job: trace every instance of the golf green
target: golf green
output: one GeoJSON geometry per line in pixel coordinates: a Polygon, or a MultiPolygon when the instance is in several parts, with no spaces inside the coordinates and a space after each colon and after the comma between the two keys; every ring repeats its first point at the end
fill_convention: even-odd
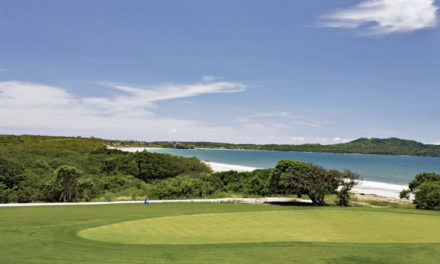
{"type": "Polygon", "coordinates": [[[106,225],[86,229],[78,232],[80,237],[95,241],[131,244],[204,244],[243,243],[278,242],[338,242],[361,243],[440,243],[440,220],[439,216],[365,211],[337,210],[296,210],[294,211],[275,211],[224,213],[217,213],[171,216],[151,218],[106,225]]]}

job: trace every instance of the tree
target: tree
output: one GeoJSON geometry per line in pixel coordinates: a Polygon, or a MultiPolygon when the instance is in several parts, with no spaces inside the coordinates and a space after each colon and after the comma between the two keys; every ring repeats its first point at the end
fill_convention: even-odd
{"type": "Polygon", "coordinates": [[[6,159],[0,158],[0,183],[4,184],[6,188],[12,189],[13,187],[18,185],[23,179],[22,172],[23,174],[23,168],[17,163],[6,159]]]}
{"type": "Polygon", "coordinates": [[[409,199],[411,193],[414,194],[414,198],[413,202],[417,208],[424,209],[434,209],[440,206],[440,174],[432,173],[428,173],[424,172],[417,175],[415,177],[408,185],[409,189],[404,190],[400,193],[400,197],[403,198],[409,199]]]}
{"type": "Polygon", "coordinates": [[[341,174],[337,171],[333,170],[329,171],[319,166],[298,161],[288,160],[280,160],[276,166],[270,181],[272,188],[275,192],[286,194],[296,194],[299,196],[306,194],[311,199],[313,204],[318,205],[324,205],[325,203],[324,199],[326,194],[332,194],[337,192],[337,189],[341,182],[341,174]]]}
{"type": "Polygon", "coordinates": [[[270,194],[269,185],[269,180],[271,176],[273,173],[273,169],[258,169],[248,173],[248,177],[246,177],[246,184],[244,192],[248,194],[259,195],[265,196],[270,194]]]}
{"type": "Polygon", "coordinates": [[[341,176],[340,181],[340,188],[338,192],[337,193],[338,201],[338,205],[343,206],[348,206],[350,200],[350,196],[349,193],[354,186],[358,184],[358,182],[360,179],[360,175],[349,170],[344,170],[344,172],[341,176]]]}
{"type": "Polygon", "coordinates": [[[24,179],[23,175],[24,169],[17,163],[0,157],[0,202],[13,202],[22,201],[23,192],[21,184],[24,179]]]}
{"type": "Polygon", "coordinates": [[[76,168],[71,166],[63,165],[56,169],[54,173],[54,177],[51,183],[53,186],[52,190],[55,191],[55,196],[58,201],[68,202],[72,202],[76,196],[78,191],[78,180],[81,176],[81,172],[76,168]]]}

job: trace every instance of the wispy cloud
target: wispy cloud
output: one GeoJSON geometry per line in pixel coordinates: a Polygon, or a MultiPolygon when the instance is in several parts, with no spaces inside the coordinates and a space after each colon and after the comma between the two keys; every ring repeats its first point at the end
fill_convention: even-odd
{"type": "Polygon", "coordinates": [[[339,28],[347,28],[352,29],[365,27],[368,33],[377,35],[386,34],[410,32],[423,29],[436,27],[437,23],[437,7],[434,0],[365,0],[355,6],[337,11],[324,17],[324,22],[320,24],[321,26],[339,28]]]}
{"type": "Polygon", "coordinates": [[[350,141],[349,139],[339,137],[335,137],[334,139],[333,137],[333,141],[336,143],[344,143],[350,141]]]}
{"type": "Polygon", "coordinates": [[[318,128],[321,126],[317,122],[313,121],[308,118],[301,116],[297,116],[287,112],[280,111],[276,112],[272,112],[258,113],[252,115],[241,117],[236,121],[241,122],[246,122],[250,123],[255,122],[264,123],[273,125],[278,123],[284,126],[289,126],[293,125],[301,127],[307,127],[318,128]]]}
{"type": "Polygon", "coordinates": [[[204,81],[213,81],[217,79],[218,79],[218,78],[214,76],[208,76],[210,75],[206,76],[203,76],[202,79],[204,81]]]}
{"type": "Polygon", "coordinates": [[[293,137],[288,135],[302,135],[305,130],[318,127],[316,123],[303,117],[293,115],[287,112],[260,112],[242,119],[242,123],[234,119],[228,124],[219,125],[211,121],[209,126],[202,121],[189,118],[184,119],[164,117],[160,115],[159,102],[167,100],[174,100],[209,94],[232,93],[242,92],[247,88],[244,84],[232,82],[211,82],[207,81],[191,84],[163,84],[146,87],[109,83],[100,83],[114,89],[115,95],[94,97],[78,97],[62,87],[26,82],[13,81],[0,82],[0,133],[13,133],[20,134],[24,133],[39,134],[92,136],[111,138],[153,140],[178,140],[221,141],[241,143],[284,143],[293,141],[302,142],[311,141],[322,142],[321,138],[293,137]]]}
{"type": "Polygon", "coordinates": [[[191,84],[173,84],[159,85],[147,88],[143,88],[111,83],[106,84],[119,92],[115,95],[108,97],[90,97],[78,98],[61,87],[16,81],[0,82],[0,130],[13,132],[18,131],[22,133],[36,133],[41,130],[55,133],[60,130],[63,135],[67,130],[69,135],[95,135],[120,138],[122,136],[127,136],[133,138],[164,138],[166,132],[177,133],[188,136],[196,131],[203,135],[210,135],[214,130],[227,134],[234,134],[216,127],[205,127],[202,123],[195,120],[181,120],[155,116],[156,103],[160,101],[192,97],[207,94],[242,92],[247,88],[244,84],[229,82],[207,82],[191,84]]]}
{"type": "Polygon", "coordinates": [[[129,65],[136,64],[132,61],[124,60],[113,59],[100,59],[90,58],[86,58],[85,61],[87,62],[101,64],[114,64],[129,65]]]}
{"type": "Polygon", "coordinates": [[[205,94],[226,93],[233,93],[245,91],[246,86],[240,83],[228,82],[205,82],[187,85],[177,84],[165,84],[147,88],[143,88],[113,83],[102,83],[123,93],[113,97],[92,97],[84,98],[80,100],[82,104],[95,111],[103,114],[134,115],[141,115],[150,114],[150,109],[154,107],[156,102],[174,99],[193,97],[205,94]]]}

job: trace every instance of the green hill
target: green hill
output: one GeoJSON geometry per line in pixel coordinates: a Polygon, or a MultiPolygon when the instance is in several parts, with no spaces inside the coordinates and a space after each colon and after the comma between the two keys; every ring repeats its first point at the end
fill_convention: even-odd
{"type": "Polygon", "coordinates": [[[95,199],[112,199],[116,197],[128,197],[145,196],[151,188],[149,184],[155,181],[175,177],[182,174],[198,174],[211,172],[210,168],[195,158],[187,158],[163,154],[145,152],[131,153],[114,150],[106,149],[102,139],[73,137],[32,136],[26,135],[18,136],[6,135],[0,135],[0,203],[44,201],[51,202],[66,201],[65,193],[69,193],[68,201],[89,201],[95,199]],[[68,189],[64,188],[66,180],[69,184],[68,189]]]}
{"type": "Polygon", "coordinates": [[[236,149],[257,150],[280,151],[293,151],[316,152],[345,153],[370,154],[398,155],[425,156],[440,157],[440,145],[425,144],[415,141],[396,138],[388,138],[384,139],[374,138],[360,138],[353,141],[345,143],[330,145],[313,144],[293,145],[286,144],[282,145],[274,144],[239,144],[208,142],[147,142],[125,141],[104,141],[108,144],[112,144],[122,146],[145,146],[154,147],[177,148],[213,148],[236,149]]]}

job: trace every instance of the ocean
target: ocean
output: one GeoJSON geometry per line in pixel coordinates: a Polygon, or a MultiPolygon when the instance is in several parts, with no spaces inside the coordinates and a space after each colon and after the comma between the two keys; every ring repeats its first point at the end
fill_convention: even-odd
{"type": "Polygon", "coordinates": [[[203,161],[208,161],[225,164],[244,166],[259,168],[273,168],[280,159],[289,159],[302,161],[312,163],[330,169],[349,169],[360,174],[363,180],[395,184],[401,184],[405,185],[414,178],[415,175],[421,172],[433,172],[440,173],[440,157],[434,157],[394,156],[386,155],[352,154],[318,153],[302,152],[266,151],[242,150],[202,149],[170,149],[148,148],[149,152],[166,153],[188,157],[196,157],[203,161]]]}

